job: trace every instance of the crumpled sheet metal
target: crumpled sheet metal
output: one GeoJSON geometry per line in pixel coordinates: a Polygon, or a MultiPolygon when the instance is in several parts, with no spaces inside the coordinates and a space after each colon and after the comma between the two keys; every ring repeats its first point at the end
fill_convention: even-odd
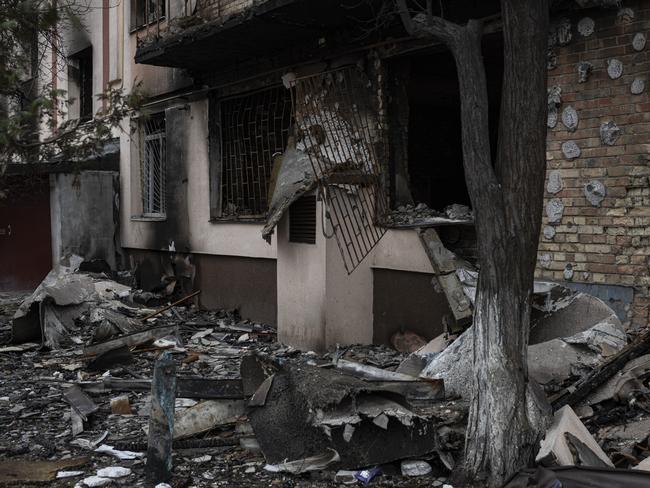
{"type": "MultiPolygon", "coordinates": [[[[591,303],[597,302],[604,309],[608,309],[608,314],[589,315],[585,314],[576,314],[575,320],[582,321],[565,328],[567,337],[557,336],[529,346],[528,356],[529,375],[542,385],[563,383],[590,371],[613,354],[625,347],[627,340],[623,327],[613,310],[597,298],[579,293],[575,296],[586,299],[591,303]]],[[[445,382],[445,389],[448,394],[469,398],[471,391],[472,326],[442,352],[430,360],[420,374],[422,378],[442,378],[445,382]]],[[[562,313],[574,300],[565,298],[562,307],[558,308],[551,306],[552,311],[548,315],[547,321],[553,318],[553,313],[562,313]]],[[[537,327],[544,328],[543,320],[538,323],[537,327]]]]}
{"type": "Polygon", "coordinates": [[[104,280],[93,280],[90,276],[77,272],[82,259],[76,255],[66,259],[66,265],[60,265],[51,270],[34,292],[22,303],[14,315],[12,322],[12,343],[19,343],[40,341],[42,346],[53,349],[58,349],[66,345],[75,326],[75,320],[92,307],[101,307],[111,309],[127,306],[108,297],[131,289],[115,282],[104,280]]]}
{"type": "Polygon", "coordinates": [[[282,156],[279,170],[266,222],[262,230],[262,237],[269,242],[276,226],[291,204],[301,196],[316,187],[316,180],[310,160],[306,153],[291,147],[288,147],[282,156]]]}

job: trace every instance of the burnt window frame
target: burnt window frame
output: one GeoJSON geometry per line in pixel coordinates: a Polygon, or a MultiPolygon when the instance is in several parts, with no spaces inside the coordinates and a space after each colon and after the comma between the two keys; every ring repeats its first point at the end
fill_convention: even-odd
{"type": "Polygon", "coordinates": [[[167,154],[166,120],[165,111],[143,115],[138,121],[139,141],[140,193],[141,217],[152,219],[165,219],[167,214],[166,182],[167,154]],[[153,148],[154,144],[158,144],[158,164],[147,157],[154,154],[148,148],[153,148]],[[156,170],[158,174],[158,187],[157,191],[158,195],[156,200],[156,170]]]}
{"type": "Polygon", "coordinates": [[[79,95],[77,101],[79,108],[77,119],[81,121],[89,121],[93,116],[93,77],[94,73],[93,68],[93,50],[92,45],[72,55],[68,56],[68,77],[73,78],[79,89],[79,95]]]}
{"type": "Polygon", "coordinates": [[[166,19],[169,8],[166,0],[130,0],[130,23],[129,27],[130,33],[166,19]],[[146,10],[148,6],[150,10],[146,10]]]}
{"type": "MultiPolygon", "coordinates": [[[[294,110],[291,92],[281,84],[272,84],[253,90],[221,96],[217,93],[212,93],[209,97],[209,106],[208,111],[210,191],[210,222],[231,222],[260,223],[264,221],[268,213],[271,195],[268,194],[276,157],[284,152],[288,143],[294,119],[294,110]],[[273,117],[274,121],[280,120],[281,142],[275,141],[272,148],[268,141],[269,133],[256,133],[248,139],[261,139],[266,142],[261,152],[268,155],[267,159],[257,162],[257,172],[264,180],[257,186],[263,190],[258,193],[260,206],[252,211],[243,211],[229,212],[225,208],[229,202],[224,190],[228,186],[226,173],[228,164],[228,132],[233,126],[228,120],[228,103],[240,100],[243,107],[246,99],[264,95],[275,91],[278,110],[273,117]],[[259,168],[265,168],[264,173],[260,175],[259,168]]],[[[259,122],[252,104],[250,108],[241,109],[239,117],[244,119],[243,124],[250,129],[259,127],[255,122],[259,122]],[[253,118],[247,122],[246,117],[241,114],[247,111],[253,114],[253,118]]],[[[237,145],[245,149],[251,145],[240,141],[237,145]]],[[[242,172],[242,165],[238,164],[237,168],[242,172]]],[[[252,184],[248,181],[241,186],[252,184]]]]}

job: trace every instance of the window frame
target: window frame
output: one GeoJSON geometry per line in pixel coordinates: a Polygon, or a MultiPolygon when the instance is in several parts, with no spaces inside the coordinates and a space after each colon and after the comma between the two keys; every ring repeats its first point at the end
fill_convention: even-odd
{"type": "MultiPolygon", "coordinates": [[[[282,150],[278,147],[271,149],[267,141],[267,147],[271,157],[268,162],[268,175],[264,175],[264,182],[267,193],[273,172],[275,157],[279,152],[283,153],[286,148],[295,116],[291,92],[281,84],[270,84],[248,91],[235,92],[220,96],[216,93],[210,94],[208,111],[210,190],[210,222],[263,223],[268,215],[271,196],[267,194],[263,212],[259,213],[243,213],[225,214],[224,209],[224,172],[226,164],[224,157],[224,117],[224,103],[235,100],[249,97],[276,90],[282,95],[278,97],[277,109],[282,110],[282,115],[278,116],[284,125],[279,132],[282,139],[282,150]],[[284,113],[285,109],[287,117],[286,122],[284,113]]],[[[241,110],[254,112],[255,106],[246,108],[244,103],[241,110]]],[[[262,137],[262,133],[252,134],[250,140],[262,137]]],[[[257,166],[258,170],[263,166],[257,166]]],[[[237,190],[242,191],[242,187],[237,190]]]]}
{"type": "Polygon", "coordinates": [[[133,33],[140,30],[167,19],[169,8],[167,0],[130,0],[130,13],[129,32],[133,33]],[[147,6],[151,2],[156,2],[156,11],[151,15],[147,16],[147,6]],[[144,5],[143,11],[139,13],[139,8],[137,7],[144,5]],[[158,15],[157,12],[159,6],[163,7],[158,15]],[[140,21],[137,19],[141,17],[140,21]]]}
{"type": "Polygon", "coordinates": [[[167,215],[166,181],[167,177],[166,170],[167,166],[166,133],[166,120],[165,111],[145,115],[138,120],[139,128],[139,137],[140,193],[141,211],[140,215],[143,219],[158,220],[165,220],[167,215]],[[158,169],[148,149],[153,141],[157,141],[159,156],[158,169]],[[157,168],[160,173],[160,184],[158,201],[156,204],[155,172],[157,168]],[[148,126],[154,119],[158,119],[158,130],[147,133],[148,126]],[[146,190],[144,185],[149,186],[146,190]]]}

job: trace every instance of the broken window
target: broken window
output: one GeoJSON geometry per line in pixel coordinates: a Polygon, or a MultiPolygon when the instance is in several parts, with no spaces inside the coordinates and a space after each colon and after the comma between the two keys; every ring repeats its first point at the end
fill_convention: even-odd
{"type": "Polygon", "coordinates": [[[141,27],[164,18],[166,14],[166,0],[131,0],[131,30],[137,29],[141,27]]]}
{"type": "Polygon", "coordinates": [[[301,197],[291,204],[289,211],[289,241],[295,243],[316,244],[316,195],[307,195],[301,197]]]}
{"type": "MultiPolygon", "coordinates": [[[[439,48],[406,56],[393,60],[389,66],[389,101],[391,161],[390,201],[393,208],[413,204],[424,204],[430,208],[440,211],[453,204],[471,205],[465,182],[463,163],[459,89],[454,59],[449,51],[439,48]]],[[[486,36],[483,49],[488,86],[491,145],[494,153],[496,143],[503,64],[502,57],[502,42],[499,36],[486,36]]]]}
{"type": "Polygon", "coordinates": [[[143,216],[152,217],[164,217],[166,210],[165,188],[166,184],[166,134],[164,114],[156,114],[143,119],[141,123],[141,191],[143,216]]]}
{"type": "Polygon", "coordinates": [[[92,47],[89,47],[68,58],[68,96],[70,103],[68,109],[68,115],[70,119],[77,119],[86,120],[92,118],[93,104],[93,66],[92,47]]]}
{"type": "Polygon", "coordinates": [[[258,220],[264,218],[267,211],[270,197],[268,190],[275,158],[282,154],[286,148],[292,116],[290,91],[280,86],[224,99],[212,99],[210,103],[211,175],[211,216],[218,219],[231,220],[258,220]]]}

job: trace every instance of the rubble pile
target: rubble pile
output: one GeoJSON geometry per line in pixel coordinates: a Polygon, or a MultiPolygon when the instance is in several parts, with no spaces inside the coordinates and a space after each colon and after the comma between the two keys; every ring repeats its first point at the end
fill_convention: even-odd
{"type": "MultiPolygon", "coordinates": [[[[471,368],[471,327],[459,335],[444,334],[428,342],[405,330],[393,336],[394,349],[383,346],[350,346],[319,354],[312,351],[302,352],[277,342],[273,327],[241,319],[236,310],[202,311],[190,301],[199,291],[158,306],[161,296],[145,295],[102,274],[81,273],[74,262],[55,270],[28,296],[5,294],[0,297],[0,399],[0,484],[89,487],[96,486],[239,486],[334,487],[364,484],[380,487],[452,486],[448,481],[463,453],[471,368]]],[[[649,481],[650,452],[650,333],[629,337],[615,313],[597,298],[550,283],[538,282],[535,291],[529,351],[530,376],[541,385],[555,414],[537,455],[537,471],[523,472],[507,486],[543,486],[525,484],[527,479],[567,480],[611,475],[611,468],[623,468],[631,487],[649,481]],[[572,466],[584,468],[577,475],[572,466]]],[[[470,300],[477,273],[461,281],[470,300]]]]}
{"type": "Polygon", "coordinates": [[[447,206],[442,212],[430,208],[424,203],[420,203],[416,205],[409,204],[401,206],[387,214],[385,220],[385,224],[389,226],[406,227],[415,227],[419,226],[467,223],[473,222],[473,214],[470,208],[464,205],[456,204],[447,206]]]}
{"type": "MultiPolygon", "coordinates": [[[[147,482],[147,437],[152,409],[152,381],[156,361],[164,351],[174,359],[176,384],[173,437],[173,474],[169,486],[323,486],[340,486],[367,476],[374,486],[445,486],[449,469],[441,460],[438,449],[448,464],[453,456],[449,446],[462,447],[462,427],[452,433],[454,424],[462,425],[466,410],[462,402],[445,401],[442,382],[413,381],[407,387],[398,381],[365,380],[342,369],[345,364],[382,372],[394,371],[406,356],[385,346],[355,346],[323,354],[298,351],[277,342],[272,327],[241,319],[235,310],[201,311],[187,301],[160,313],[139,303],[140,293],[103,276],[69,270],[50,275],[34,294],[27,296],[7,296],[0,306],[0,407],[4,414],[0,418],[0,486],[9,482],[22,486],[44,482],[53,487],[128,486],[155,486],[147,482]],[[295,446],[284,453],[273,438],[265,437],[264,418],[271,427],[278,424],[272,413],[280,408],[274,399],[284,379],[296,375],[301,382],[319,386],[335,377],[349,386],[347,393],[308,426],[320,436],[319,453],[304,452],[295,446]],[[440,423],[446,426],[439,437],[421,435],[422,444],[406,442],[418,456],[409,463],[397,448],[389,457],[372,458],[383,451],[382,446],[359,459],[369,437],[381,431],[387,440],[398,427],[405,436],[421,427],[437,428],[440,423]],[[30,325],[32,342],[15,343],[16,325],[30,308],[43,309],[42,302],[63,320],[41,322],[38,314],[30,325]],[[253,361],[267,371],[275,370],[266,405],[252,407],[259,384],[269,377],[245,366],[253,361]],[[332,411],[350,407],[354,401],[357,418],[337,427],[332,411]],[[84,289],[83,300],[53,300],[74,290],[84,289]],[[394,401],[398,393],[411,402],[408,407],[394,401]],[[456,406],[452,421],[446,413],[456,406]]],[[[293,421],[296,412],[285,401],[287,421],[293,421]]],[[[296,435],[287,427],[286,436],[296,435]]]]}

